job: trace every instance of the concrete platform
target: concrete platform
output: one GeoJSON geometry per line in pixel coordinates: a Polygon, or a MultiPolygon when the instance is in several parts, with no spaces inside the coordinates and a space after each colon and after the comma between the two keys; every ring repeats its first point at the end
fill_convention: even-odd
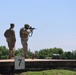
{"type": "Polygon", "coordinates": [[[40,70],[53,69],[58,69],[56,68],[61,69],[59,68],[63,69],[67,69],[76,70],[76,60],[68,60],[54,59],[27,59],[23,60],[25,61],[25,69],[21,70],[15,70],[15,66],[14,63],[15,65],[15,60],[13,59],[2,59],[4,60],[0,60],[0,71],[1,75],[3,73],[12,73],[17,72],[28,71],[32,70],[30,71],[36,70],[40,70]]]}

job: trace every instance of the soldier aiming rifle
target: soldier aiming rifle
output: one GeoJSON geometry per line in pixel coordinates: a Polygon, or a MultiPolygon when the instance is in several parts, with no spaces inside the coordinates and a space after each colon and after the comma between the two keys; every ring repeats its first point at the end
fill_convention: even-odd
{"type": "Polygon", "coordinates": [[[26,58],[28,58],[28,42],[27,44],[29,36],[31,37],[33,33],[33,31],[35,28],[30,27],[30,25],[29,24],[25,24],[23,28],[20,29],[20,33],[21,43],[23,48],[22,51],[22,55],[26,58]],[[31,34],[31,35],[30,36],[30,34],[31,34]]]}

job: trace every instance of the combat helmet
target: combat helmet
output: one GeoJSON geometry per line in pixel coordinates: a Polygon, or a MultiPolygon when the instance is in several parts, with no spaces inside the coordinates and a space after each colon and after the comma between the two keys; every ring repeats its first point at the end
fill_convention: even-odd
{"type": "Polygon", "coordinates": [[[29,24],[25,24],[24,27],[27,29],[29,29],[30,25],[29,24]]]}

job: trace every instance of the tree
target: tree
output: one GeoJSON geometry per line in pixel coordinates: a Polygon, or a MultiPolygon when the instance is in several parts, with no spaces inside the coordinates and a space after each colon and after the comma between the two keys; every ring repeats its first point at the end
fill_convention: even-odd
{"type": "MultiPolygon", "coordinates": [[[[60,54],[61,55],[61,59],[76,59],[76,50],[71,52],[70,51],[66,52],[65,52],[60,48],[55,48],[57,47],[54,48],[44,49],[37,51],[36,50],[34,54],[36,59],[37,58],[43,59],[47,57],[51,57],[53,54],[60,54]]],[[[9,55],[9,51],[7,47],[6,49],[6,46],[0,46],[0,59],[8,59],[9,55]]],[[[14,50],[14,55],[17,56],[22,56],[22,48],[21,48],[17,50],[14,50]]],[[[28,57],[31,58],[33,53],[33,52],[30,51],[30,48],[28,51],[28,57]]]]}
{"type": "Polygon", "coordinates": [[[39,58],[39,53],[40,52],[36,51],[35,51],[34,55],[35,53],[35,58],[39,58]]]}
{"type": "Polygon", "coordinates": [[[60,55],[63,54],[63,50],[61,48],[56,48],[56,47],[55,48],[50,48],[50,49],[42,49],[42,50],[40,50],[39,52],[34,52],[37,53],[35,54],[36,57],[36,54],[37,54],[37,56],[38,58],[46,58],[46,57],[51,57],[53,54],[60,54],[60,55]],[[39,57],[38,56],[39,56],[39,57]]]}
{"type": "Polygon", "coordinates": [[[76,50],[74,51],[72,51],[73,57],[73,59],[76,59],[76,50]]]}
{"type": "Polygon", "coordinates": [[[6,59],[10,56],[8,56],[9,54],[9,50],[4,46],[0,46],[0,59],[6,59]]]}
{"type": "Polygon", "coordinates": [[[72,59],[72,54],[69,50],[68,52],[64,52],[61,56],[62,59],[72,59]]]}
{"type": "Polygon", "coordinates": [[[22,48],[14,51],[16,57],[17,56],[22,56],[22,48]]]}

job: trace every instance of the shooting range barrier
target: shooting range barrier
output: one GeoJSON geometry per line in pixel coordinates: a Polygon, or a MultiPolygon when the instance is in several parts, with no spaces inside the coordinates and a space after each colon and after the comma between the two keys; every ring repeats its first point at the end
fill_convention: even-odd
{"type": "MultiPolygon", "coordinates": [[[[23,67],[21,66],[21,68],[18,68],[18,69],[15,67],[17,63],[17,62],[15,62],[15,59],[5,59],[5,60],[0,60],[0,74],[3,74],[3,75],[8,75],[8,74],[11,74],[14,75],[14,73],[21,73],[21,72],[25,72],[25,71],[35,71],[36,70],[37,71],[37,70],[47,70],[47,69],[71,69],[71,70],[76,70],[76,60],[61,60],[61,59],[58,59],[58,60],[57,59],[23,59],[25,61],[21,64],[24,65],[23,67]]],[[[18,63],[20,67],[20,62],[22,62],[22,60],[18,59],[20,61],[18,63]]],[[[21,58],[22,59],[22,58],[21,58]]],[[[18,67],[18,66],[17,67],[18,67]]]]}

